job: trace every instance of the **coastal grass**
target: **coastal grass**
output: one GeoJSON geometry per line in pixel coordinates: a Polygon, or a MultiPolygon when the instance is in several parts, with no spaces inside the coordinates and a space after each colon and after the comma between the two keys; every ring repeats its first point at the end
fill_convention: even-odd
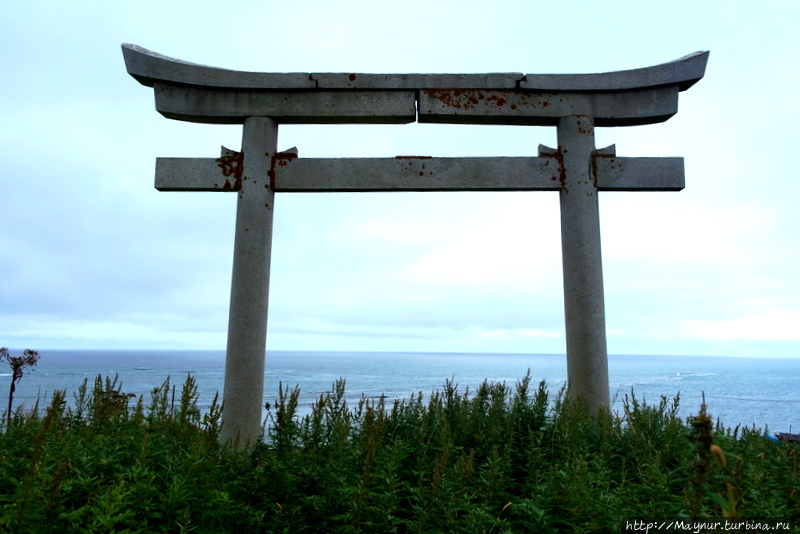
{"type": "Polygon", "coordinates": [[[647,405],[631,395],[624,399],[621,413],[592,414],[560,392],[550,397],[544,382],[533,388],[527,375],[514,386],[485,382],[473,391],[462,391],[451,381],[425,399],[421,393],[388,404],[382,399],[363,399],[353,406],[346,404],[344,379],[317,400],[308,416],[298,416],[299,389],[280,386],[275,404],[269,406],[263,442],[245,451],[219,444],[221,408],[216,400],[205,414],[198,409],[196,380],[189,375],[176,401],[168,381],[153,390],[149,400],[125,394],[116,379],[98,377],[92,386],[85,382],[68,404],[65,391],[54,392],[46,409],[18,410],[5,420],[0,437],[0,532],[124,533],[402,533],[621,532],[626,518],[781,518],[800,525],[800,481],[797,445],[773,443],[754,427],[729,429],[713,421],[702,405],[697,415],[684,420],[677,416],[679,399],[662,398],[658,405],[647,405]]]}

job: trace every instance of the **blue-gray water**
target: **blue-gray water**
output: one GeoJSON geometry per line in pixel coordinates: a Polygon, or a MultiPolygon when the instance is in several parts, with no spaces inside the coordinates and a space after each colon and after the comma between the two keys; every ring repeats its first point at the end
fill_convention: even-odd
{"type": "MultiPolygon", "coordinates": [[[[348,402],[356,402],[363,395],[371,397],[403,398],[420,391],[426,395],[439,388],[449,379],[458,384],[461,391],[468,387],[472,390],[484,380],[505,382],[512,386],[530,370],[533,384],[546,379],[551,394],[556,393],[566,381],[566,359],[563,355],[417,353],[316,352],[268,352],[264,402],[274,402],[278,394],[278,384],[300,387],[303,412],[340,377],[346,379],[348,402]]],[[[621,411],[621,399],[632,390],[638,398],[656,404],[661,396],[672,397],[679,393],[682,417],[697,413],[704,392],[709,412],[726,426],[751,425],[777,432],[800,429],[800,359],[784,359],[611,355],[609,361],[611,392],[616,399],[613,409],[621,411]]],[[[34,371],[27,370],[16,391],[14,404],[31,407],[38,395],[49,397],[54,389],[66,389],[68,400],[86,377],[92,382],[96,375],[112,376],[119,375],[123,392],[149,397],[150,391],[169,376],[179,389],[188,372],[195,376],[199,387],[201,407],[208,407],[216,392],[223,389],[224,351],[97,351],[40,351],[41,358],[34,371]]],[[[0,399],[4,399],[10,383],[10,369],[0,368],[0,399]]]]}

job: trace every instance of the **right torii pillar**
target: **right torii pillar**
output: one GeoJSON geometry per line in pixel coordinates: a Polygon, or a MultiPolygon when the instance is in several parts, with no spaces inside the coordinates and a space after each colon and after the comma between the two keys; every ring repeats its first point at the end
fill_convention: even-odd
{"type": "Polygon", "coordinates": [[[517,83],[520,92],[488,95],[478,91],[421,91],[419,122],[556,125],[558,149],[539,146],[539,157],[555,158],[558,162],[568,386],[569,396],[583,400],[592,412],[610,407],[608,364],[598,194],[599,190],[678,190],[683,188],[684,176],[681,158],[637,158],[636,170],[617,158],[614,145],[598,150],[595,145],[595,126],[625,126],[649,124],[665,121],[677,112],[678,93],[689,88],[703,76],[709,52],[699,52],[669,63],[653,67],[612,73],[567,75],[528,75],[517,83]],[[517,123],[511,116],[522,108],[534,110],[517,123]],[[625,185],[614,179],[625,174],[625,185]]]}
{"type": "Polygon", "coordinates": [[[557,127],[558,149],[564,171],[564,179],[560,194],[562,255],[568,382],[571,391],[581,394],[592,410],[610,406],[601,246],[596,169],[593,163],[595,154],[594,123],[592,116],[574,115],[560,118],[557,127]]]}

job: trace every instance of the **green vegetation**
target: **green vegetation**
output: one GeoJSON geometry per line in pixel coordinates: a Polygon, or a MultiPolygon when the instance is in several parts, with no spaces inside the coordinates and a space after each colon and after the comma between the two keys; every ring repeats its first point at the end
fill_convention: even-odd
{"type": "Polygon", "coordinates": [[[171,403],[169,381],[153,390],[150,402],[124,394],[117,380],[97,378],[93,388],[84,383],[68,408],[64,391],[55,392],[46,410],[15,411],[0,435],[0,532],[253,533],[392,533],[621,532],[624,518],[705,517],[784,518],[800,524],[800,482],[795,445],[773,443],[754,429],[727,430],[714,425],[704,409],[688,422],[677,417],[678,398],[647,407],[632,397],[625,399],[623,414],[590,416],[580,404],[566,400],[562,391],[550,402],[544,383],[529,391],[529,376],[513,387],[485,382],[474,392],[462,392],[450,381],[424,403],[422,393],[388,407],[382,400],[349,406],[344,402],[344,380],[335,383],[333,392],[319,399],[308,416],[297,416],[298,390],[281,387],[275,406],[271,406],[265,442],[244,453],[218,444],[221,410],[216,401],[205,415],[197,407],[197,388],[192,376],[185,381],[179,403],[171,403]]]}

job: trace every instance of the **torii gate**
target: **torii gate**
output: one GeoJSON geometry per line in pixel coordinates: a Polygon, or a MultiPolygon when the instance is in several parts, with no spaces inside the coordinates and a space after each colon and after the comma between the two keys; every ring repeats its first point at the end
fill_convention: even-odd
{"type": "Polygon", "coordinates": [[[646,68],[598,74],[536,74],[506,73],[472,74],[257,73],[228,70],[189,63],[162,56],[135,45],[121,45],[128,73],[143,85],[154,88],[156,109],[165,117],[189,122],[244,125],[241,152],[224,149],[220,158],[157,158],[155,185],[159,191],[238,191],[238,198],[224,390],[222,439],[247,443],[259,438],[262,413],[274,196],[276,192],[479,191],[558,191],[560,196],[568,384],[570,395],[583,398],[592,410],[610,406],[603,285],[597,191],[678,191],[684,188],[683,158],[617,158],[614,146],[596,151],[593,128],[661,123],[678,112],[678,94],[703,78],[709,52],[698,52],[672,62],[646,68]],[[413,122],[557,126],[558,149],[539,146],[538,157],[439,158],[429,157],[365,158],[298,158],[296,152],[277,152],[278,125],[347,123],[402,124],[413,122]]]}

